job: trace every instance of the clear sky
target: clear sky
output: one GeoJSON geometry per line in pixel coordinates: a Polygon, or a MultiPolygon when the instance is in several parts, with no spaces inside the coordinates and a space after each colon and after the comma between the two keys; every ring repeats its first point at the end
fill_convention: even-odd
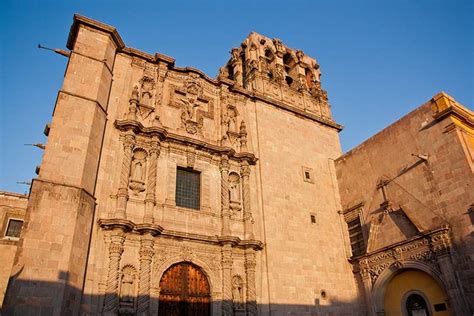
{"type": "Polygon", "coordinates": [[[301,50],[318,60],[323,74],[322,85],[328,92],[335,120],[346,127],[340,134],[343,150],[347,151],[428,100],[439,91],[444,91],[472,109],[474,94],[474,33],[474,0],[382,0],[244,1],[176,1],[117,1],[39,1],[1,0],[0,5],[0,189],[23,193],[28,191],[28,186],[17,184],[18,181],[30,181],[34,174],[35,166],[41,163],[42,150],[22,145],[28,143],[44,143],[43,127],[49,122],[67,62],[66,58],[37,48],[37,43],[56,48],[64,48],[74,12],[116,26],[126,45],[151,53],[158,52],[174,57],[178,66],[190,66],[200,69],[213,78],[228,58],[230,48],[235,47],[252,31],[281,39],[287,46],[301,50]]]}

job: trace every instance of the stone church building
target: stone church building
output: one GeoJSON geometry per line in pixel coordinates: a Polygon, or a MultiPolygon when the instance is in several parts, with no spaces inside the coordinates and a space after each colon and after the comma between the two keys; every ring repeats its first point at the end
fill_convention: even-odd
{"type": "Polygon", "coordinates": [[[280,41],[252,32],[232,54],[215,79],[194,68],[177,68],[173,58],[157,53],[153,55],[126,46],[115,28],[76,14],[67,43],[68,51],[59,51],[69,59],[51,120],[44,132],[48,137],[37,179],[33,180],[29,196],[0,193],[1,255],[0,284],[3,315],[472,315],[474,311],[474,113],[443,92],[343,156],[338,135],[342,128],[333,118],[317,61],[301,51],[287,47],[280,41]]]}

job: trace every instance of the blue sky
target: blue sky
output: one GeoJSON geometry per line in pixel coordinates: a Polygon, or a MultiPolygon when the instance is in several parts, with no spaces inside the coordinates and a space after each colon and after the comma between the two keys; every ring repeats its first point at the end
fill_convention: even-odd
{"type": "Polygon", "coordinates": [[[328,92],[335,120],[346,127],[340,134],[343,150],[347,151],[428,100],[439,91],[445,91],[467,106],[472,108],[474,96],[474,12],[474,1],[470,0],[381,0],[245,1],[18,1],[2,0],[0,7],[0,189],[24,193],[29,187],[15,183],[19,181],[29,181],[34,175],[35,166],[40,164],[42,152],[39,148],[23,146],[27,143],[44,143],[43,128],[50,120],[57,92],[61,85],[67,58],[36,48],[38,43],[51,47],[64,48],[74,13],[79,13],[115,26],[128,46],[152,53],[158,52],[174,57],[178,66],[193,66],[213,77],[228,58],[230,48],[237,46],[252,31],[279,38],[288,46],[299,49],[318,60],[323,73],[322,84],[328,92]]]}

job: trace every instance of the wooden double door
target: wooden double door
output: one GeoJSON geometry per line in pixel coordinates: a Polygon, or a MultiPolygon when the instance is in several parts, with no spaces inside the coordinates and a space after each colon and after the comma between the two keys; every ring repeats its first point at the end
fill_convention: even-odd
{"type": "Polygon", "coordinates": [[[210,287],[207,278],[198,266],[188,262],[183,262],[171,266],[163,275],[160,281],[159,315],[174,316],[206,316],[210,315],[210,287]]]}

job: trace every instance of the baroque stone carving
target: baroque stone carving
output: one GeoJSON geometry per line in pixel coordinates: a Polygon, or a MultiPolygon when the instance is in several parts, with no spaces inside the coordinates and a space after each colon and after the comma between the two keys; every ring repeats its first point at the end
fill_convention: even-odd
{"type": "Polygon", "coordinates": [[[123,232],[119,230],[113,231],[110,237],[109,252],[109,263],[108,268],[106,288],[106,292],[104,300],[104,312],[109,312],[113,313],[118,311],[119,303],[118,291],[119,281],[119,274],[121,256],[123,252],[124,236],[123,232]]]}
{"type": "Polygon", "coordinates": [[[235,311],[237,312],[242,311],[245,309],[244,304],[243,286],[243,282],[242,278],[238,275],[234,275],[232,281],[232,295],[234,310],[235,311]]]}
{"type": "Polygon", "coordinates": [[[136,276],[137,272],[135,268],[131,265],[125,265],[122,269],[121,279],[120,286],[120,300],[119,315],[133,315],[135,307],[136,287],[136,276]]]}
{"type": "Polygon", "coordinates": [[[203,88],[198,79],[199,75],[191,73],[186,80],[184,87],[180,88],[175,87],[171,92],[172,93],[170,105],[181,108],[181,116],[180,116],[183,128],[190,134],[196,134],[202,130],[204,123],[204,117],[214,119],[214,109],[212,100],[203,94],[203,88]]]}
{"type": "Polygon", "coordinates": [[[147,154],[144,150],[140,149],[136,149],[133,154],[133,157],[131,165],[131,175],[129,187],[136,194],[145,191],[145,184],[146,164],[146,160],[147,154]]]}
{"type": "Polygon", "coordinates": [[[240,181],[240,177],[237,173],[233,172],[232,171],[229,175],[229,192],[230,208],[233,212],[241,210],[241,198],[240,181]]]}

